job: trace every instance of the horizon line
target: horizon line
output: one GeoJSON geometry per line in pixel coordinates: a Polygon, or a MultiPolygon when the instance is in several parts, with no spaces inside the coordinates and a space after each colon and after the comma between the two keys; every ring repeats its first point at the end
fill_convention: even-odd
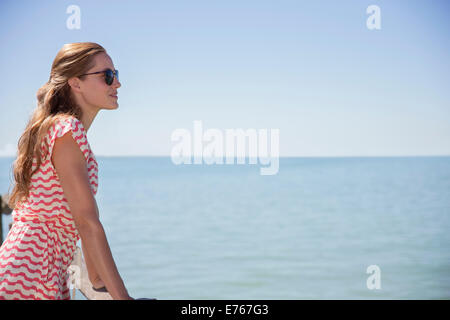
{"type": "MultiPolygon", "coordinates": [[[[278,158],[405,158],[428,157],[450,157],[450,154],[435,154],[433,155],[296,155],[282,156],[278,156],[278,158]]],[[[171,158],[171,155],[95,155],[95,157],[114,158],[124,157],[122,158],[131,157],[147,157],[171,158]]],[[[7,156],[3,155],[0,155],[0,158],[16,158],[16,155],[11,155],[7,156]]],[[[242,159],[246,159],[251,158],[247,156],[245,157],[233,157],[234,160],[238,158],[242,159]]],[[[213,158],[215,157],[202,157],[204,158],[213,158]]],[[[195,157],[193,155],[191,158],[195,157]]]]}

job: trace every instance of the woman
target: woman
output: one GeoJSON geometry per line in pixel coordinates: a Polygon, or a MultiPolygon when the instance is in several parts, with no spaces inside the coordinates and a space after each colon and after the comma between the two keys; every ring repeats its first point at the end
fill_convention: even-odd
{"type": "Polygon", "coordinates": [[[18,155],[14,165],[15,184],[9,199],[9,206],[13,209],[13,225],[0,249],[0,299],[69,299],[68,278],[68,269],[73,257],[77,241],[81,238],[83,252],[90,280],[96,290],[105,287],[113,299],[131,299],[117,270],[99,217],[98,208],[94,197],[97,191],[97,162],[87,140],[86,134],[100,109],[118,109],[117,90],[121,85],[112,61],[103,47],[95,43],[86,42],[67,44],[62,47],[53,62],[49,81],[37,91],[38,104],[18,144],[18,155]]]}

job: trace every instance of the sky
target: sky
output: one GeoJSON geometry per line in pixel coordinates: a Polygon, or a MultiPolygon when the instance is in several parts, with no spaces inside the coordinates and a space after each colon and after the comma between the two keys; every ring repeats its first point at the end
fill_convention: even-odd
{"type": "Polygon", "coordinates": [[[256,0],[198,1],[43,1],[1,0],[0,5],[0,69],[2,73],[0,80],[0,156],[15,156],[18,141],[36,104],[36,92],[48,79],[52,62],[60,48],[66,43],[88,41],[97,42],[106,48],[120,74],[119,108],[115,110],[100,110],[88,132],[89,143],[96,156],[168,156],[175,145],[170,136],[179,128],[193,132],[194,121],[201,121],[204,129],[217,129],[223,132],[227,129],[279,129],[280,156],[318,157],[355,156],[405,156],[450,155],[450,18],[450,2],[433,0],[365,1],[361,0],[271,1],[256,0]],[[371,4],[380,8],[380,29],[369,29],[366,23],[370,15],[365,11],[371,4]],[[66,23],[71,14],[66,12],[70,4],[80,7],[80,29],[69,29],[66,23]]]}

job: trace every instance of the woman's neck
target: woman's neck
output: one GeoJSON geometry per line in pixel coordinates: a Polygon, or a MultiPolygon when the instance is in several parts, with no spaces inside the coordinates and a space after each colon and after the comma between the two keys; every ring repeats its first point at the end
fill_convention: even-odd
{"type": "Polygon", "coordinates": [[[91,110],[87,111],[83,110],[83,112],[82,116],[80,120],[82,122],[84,129],[85,127],[86,133],[87,133],[99,110],[100,109],[95,109],[97,110],[91,110]]]}

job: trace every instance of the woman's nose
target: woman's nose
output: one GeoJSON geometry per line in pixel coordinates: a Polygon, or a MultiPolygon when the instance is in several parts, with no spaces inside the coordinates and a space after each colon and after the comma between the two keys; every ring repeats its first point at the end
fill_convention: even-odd
{"type": "Polygon", "coordinates": [[[117,78],[118,77],[114,77],[113,86],[113,87],[117,88],[121,87],[121,84],[117,78]]]}

